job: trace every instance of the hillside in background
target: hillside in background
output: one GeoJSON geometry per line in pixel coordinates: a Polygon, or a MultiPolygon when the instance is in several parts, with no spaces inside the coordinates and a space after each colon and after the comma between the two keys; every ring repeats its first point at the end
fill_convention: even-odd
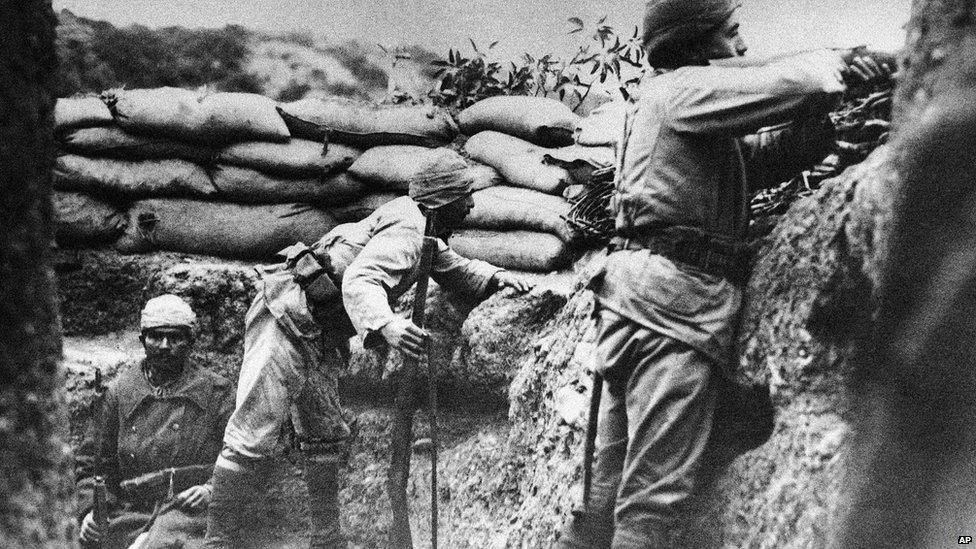
{"type": "MultiPolygon", "coordinates": [[[[307,33],[272,35],[254,32],[237,25],[228,25],[220,29],[187,29],[179,26],[154,29],[138,25],[122,27],[77,16],[67,10],[59,12],[56,44],[59,62],[56,93],[60,97],[118,87],[133,89],[172,86],[188,88],[209,85],[218,90],[251,92],[286,101],[298,99],[310,94],[324,94],[379,100],[386,95],[393,55],[374,45],[358,41],[335,44],[307,33]]],[[[397,80],[408,82],[414,94],[423,94],[434,83],[430,62],[439,56],[417,45],[406,49],[412,58],[397,80]]]]}

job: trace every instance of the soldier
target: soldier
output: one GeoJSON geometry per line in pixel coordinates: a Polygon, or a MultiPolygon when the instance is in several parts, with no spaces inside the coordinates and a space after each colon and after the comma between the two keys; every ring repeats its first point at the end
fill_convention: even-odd
{"type": "MultiPolygon", "coordinates": [[[[243,523],[240,508],[261,496],[261,470],[277,451],[279,430],[290,414],[306,459],[305,479],[308,486],[313,548],[347,547],[339,526],[338,467],[350,430],[340,411],[336,377],[348,356],[348,339],[358,332],[367,348],[385,343],[415,359],[424,352],[428,334],[408,320],[393,313],[391,305],[416,282],[425,228],[425,211],[435,210],[442,239],[458,226],[473,205],[469,185],[462,176],[466,164],[456,155],[443,155],[429,165],[422,176],[411,182],[409,196],[390,201],[361,222],[338,225],[310,248],[299,243],[283,251],[285,263],[261,269],[262,279],[246,319],[245,350],[235,410],[226,429],[223,449],[214,468],[215,485],[207,536],[208,548],[244,546],[238,535],[243,523]]],[[[526,291],[530,286],[521,278],[482,261],[463,259],[439,240],[431,275],[444,288],[481,298],[504,286],[526,291]]]]}
{"type": "MultiPolygon", "coordinates": [[[[728,373],[744,278],[743,251],[748,223],[749,191],[745,159],[757,156],[741,138],[764,127],[821,118],[834,106],[845,89],[844,76],[872,80],[891,74],[871,58],[852,59],[852,70],[838,51],[813,51],[766,62],[710,65],[709,60],[741,57],[747,48],[739,34],[737,3],[729,0],[653,0],[647,4],[642,45],[654,70],[645,76],[638,95],[630,102],[617,155],[616,192],[612,202],[617,236],[604,265],[590,283],[596,295],[599,328],[595,359],[605,386],[598,430],[598,450],[590,499],[566,527],[557,544],[563,548],[669,548],[677,543],[677,519],[694,487],[712,425],[716,401],[716,372],[728,373]]],[[[778,150],[801,154],[810,152],[779,146],[778,150]]],[[[768,137],[750,143],[769,143],[768,137]]]]}
{"type": "Polygon", "coordinates": [[[128,548],[142,531],[148,532],[143,548],[169,547],[176,543],[186,547],[200,547],[206,526],[206,509],[211,497],[208,468],[221,449],[222,434],[233,407],[232,386],[225,378],[196,367],[188,359],[194,340],[195,313],[176,295],[164,295],[148,300],[141,314],[141,339],[147,355],[138,367],[124,371],[106,390],[100,410],[77,455],[82,514],[80,540],[83,545],[99,543],[103,549],[128,548]],[[96,524],[89,495],[95,475],[104,476],[108,495],[109,520],[107,529],[96,524]],[[160,471],[161,482],[144,490],[122,490],[127,480],[160,471]],[[174,471],[169,478],[163,470],[180,467],[198,471],[194,476],[202,475],[202,480],[186,482],[191,486],[178,487],[183,475],[174,471]],[[175,479],[174,500],[167,501],[170,479],[175,479]],[[166,505],[154,514],[156,504],[166,505]]]}

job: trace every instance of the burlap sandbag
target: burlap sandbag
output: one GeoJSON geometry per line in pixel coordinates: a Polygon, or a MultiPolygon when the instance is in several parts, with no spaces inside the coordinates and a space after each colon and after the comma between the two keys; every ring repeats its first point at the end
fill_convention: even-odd
{"type": "Polygon", "coordinates": [[[341,172],[329,175],[293,178],[269,174],[253,169],[236,166],[217,165],[212,172],[213,183],[217,190],[217,196],[228,201],[242,203],[273,203],[306,202],[324,206],[340,204],[350,201],[362,194],[365,186],[363,182],[345,172],[341,172]]]}
{"type": "Polygon", "coordinates": [[[369,148],[349,167],[349,172],[367,182],[374,188],[388,190],[407,190],[411,179],[422,172],[423,168],[438,158],[449,157],[459,163],[464,163],[463,159],[458,153],[446,148],[429,148],[412,145],[391,145],[369,148]]]}
{"type": "Polygon", "coordinates": [[[326,210],[340,223],[346,223],[359,221],[367,217],[384,204],[402,196],[401,194],[387,192],[385,193],[372,193],[364,196],[350,203],[341,206],[331,207],[326,210]]]}
{"type": "Polygon", "coordinates": [[[274,174],[300,176],[326,175],[345,170],[359,157],[362,151],[346,145],[335,143],[324,144],[320,142],[294,138],[285,143],[247,142],[230,145],[219,152],[218,160],[224,163],[260,170],[274,174]]]}
{"type": "Polygon", "coordinates": [[[554,234],[569,243],[573,238],[573,232],[565,220],[572,206],[562,198],[527,189],[504,186],[496,186],[472,193],[474,207],[465,218],[462,227],[503,231],[512,230],[529,230],[554,234]]]}
{"type": "Polygon", "coordinates": [[[330,97],[326,98],[308,98],[279,105],[279,111],[294,136],[320,141],[327,135],[330,142],[341,142],[364,147],[398,144],[436,147],[450,143],[457,135],[458,129],[450,115],[442,109],[430,106],[376,106],[347,99],[330,97]]]}
{"type": "Polygon", "coordinates": [[[551,147],[565,146],[573,143],[573,132],[579,119],[565,104],[553,99],[529,96],[496,96],[481,100],[462,111],[459,115],[459,123],[462,133],[471,136],[483,131],[497,131],[523,139],[542,146],[551,147]]]}
{"type": "Polygon", "coordinates": [[[60,137],[58,142],[63,150],[87,156],[119,158],[129,160],[162,159],[178,158],[206,164],[211,161],[215,154],[214,149],[203,145],[184,142],[161,136],[141,135],[129,133],[115,126],[76,129],[60,137]]]}
{"type": "Polygon", "coordinates": [[[626,101],[614,101],[603,104],[592,111],[588,115],[578,121],[575,131],[575,140],[577,144],[585,146],[608,146],[613,147],[618,141],[622,135],[627,105],[626,101]]]}
{"type": "Polygon", "coordinates": [[[74,155],[62,155],[57,158],[53,174],[54,187],[63,190],[73,190],[94,194],[119,195],[131,197],[167,196],[205,196],[214,194],[216,190],[204,169],[193,163],[179,159],[133,161],[103,158],[93,158],[74,155]]]}
{"type": "Polygon", "coordinates": [[[493,167],[478,162],[468,161],[468,167],[465,172],[464,177],[470,182],[472,191],[476,191],[498,185],[504,185],[504,179],[500,173],[493,167]]]}
{"type": "Polygon", "coordinates": [[[290,135],[287,127],[276,111],[274,101],[261,95],[244,93],[192,91],[178,88],[165,87],[156,89],[116,90],[103,94],[112,109],[119,126],[131,132],[165,135],[195,142],[214,143],[249,141],[287,141],[290,135]]]}
{"type": "Polygon", "coordinates": [[[100,98],[95,96],[79,96],[68,98],[60,98],[56,100],[54,112],[55,131],[60,132],[76,128],[102,126],[112,124],[113,120],[110,110],[100,98]]]}
{"type": "Polygon", "coordinates": [[[58,244],[63,247],[93,247],[101,244],[115,241],[125,230],[127,220],[125,212],[111,204],[93,197],[73,192],[53,191],[52,197],[55,225],[55,237],[58,244]]]}
{"type": "Polygon", "coordinates": [[[326,212],[306,204],[242,205],[181,199],[151,199],[134,203],[129,209],[129,224],[124,235],[116,242],[116,249],[123,253],[139,253],[158,250],[246,259],[269,258],[285,247],[300,241],[310,245],[336,225],[334,219],[326,212]]]}
{"type": "Polygon", "coordinates": [[[532,189],[549,194],[558,195],[569,181],[569,175],[565,169],[555,166],[547,165],[544,161],[545,154],[551,150],[536,146],[522,139],[495,131],[484,131],[473,136],[465,143],[465,150],[473,159],[494,167],[510,185],[532,189]]]}
{"type": "Polygon", "coordinates": [[[466,229],[455,232],[449,239],[449,246],[462,256],[473,259],[480,259],[504,268],[524,271],[545,272],[556,270],[566,267],[571,263],[572,254],[567,244],[557,237],[548,233],[521,231],[498,232],[473,229],[466,229]]]}

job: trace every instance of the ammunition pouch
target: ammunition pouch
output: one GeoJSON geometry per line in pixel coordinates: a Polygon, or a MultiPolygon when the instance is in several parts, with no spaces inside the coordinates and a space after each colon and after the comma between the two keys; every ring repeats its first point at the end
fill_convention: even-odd
{"type": "Polygon", "coordinates": [[[290,271],[295,281],[304,291],[313,316],[320,326],[333,328],[325,334],[331,346],[339,346],[356,332],[345,311],[342,299],[341,281],[337,279],[332,263],[327,255],[317,254],[304,243],[299,242],[279,252],[285,259],[285,268],[290,271]]]}
{"type": "Polygon", "coordinates": [[[623,236],[613,237],[608,247],[610,251],[627,250],[648,250],[652,253],[664,256],[675,262],[691,266],[709,274],[727,279],[735,283],[744,283],[748,277],[750,266],[750,259],[747,246],[727,238],[711,235],[698,228],[674,226],[658,230],[623,236]]]}
{"type": "Polygon", "coordinates": [[[341,291],[333,278],[331,265],[327,258],[323,259],[318,256],[305,244],[300,242],[282,250],[281,255],[285,255],[285,265],[311,302],[318,303],[330,303],[337,300],[341,301],[341,291]]]}

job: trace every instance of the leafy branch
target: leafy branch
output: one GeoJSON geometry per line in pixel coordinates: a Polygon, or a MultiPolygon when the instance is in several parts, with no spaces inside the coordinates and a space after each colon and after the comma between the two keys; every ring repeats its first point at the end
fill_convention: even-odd
{"type": "MultiPolygon", "coordinates": [[[[489,54],[499,42],[492,42],[484,52],[469,38],[473,55],[465,57],[459,49],[450,48],[447,59],[431,62],[438,69],[434,77],[440,80],[430,94],[436,104],[461,110],[483,98],[499,95],[528,95],[545,97],[556,96],[562,101],[570,100],[575,103],[574,111],[580,108],[597,82],[604,85],[610,78],[616,82],[618,90],[624,98],[629,97],[628,87],[637,83],[643,71],[643,51],[640,45],[636,27],[632,36],[622,39],[607,22],[605,16],[598,20],[571,59],[564,60],[552,54],[536,57],[526,52],[519,60],[505,64],[489,59],[489,54]],[[622,70],[625,66],[633,68],[633,77],[622,70]]],[[[582,19],[575,17],[568,20],[571,26],[568,34],[583,34],[587,27],[582,19]]]]}

